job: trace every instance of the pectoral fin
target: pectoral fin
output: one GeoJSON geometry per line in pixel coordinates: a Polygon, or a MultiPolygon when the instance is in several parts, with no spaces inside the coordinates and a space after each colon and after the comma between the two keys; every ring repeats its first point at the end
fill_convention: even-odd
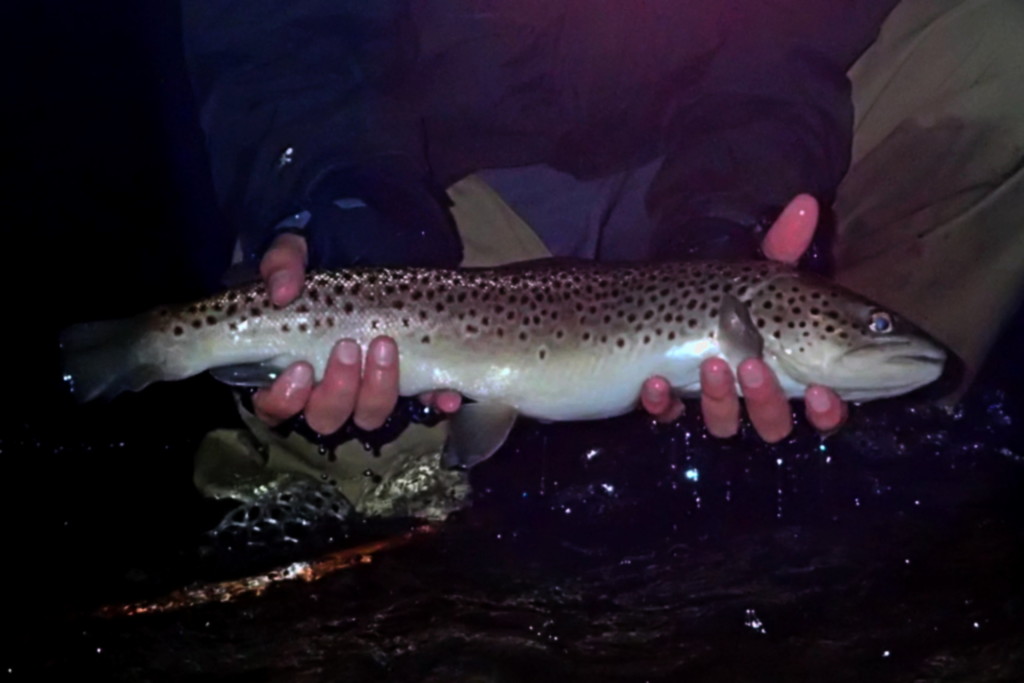
{"type": "Polygon", "coordinates": [[[212,368],[208,371],[214,378],[228,385],[242,387],[260,387],[269,386],[277,378],[281,371],[279,366],[268,363],[256,363],[252,364],[244,364],[223,366],[212,368]]]}
{"type": "Polygon", "coordinates": [[[726,359],[734,369],[747,358],[761,358],[763,350],[763,338],[754,323],[747,307],[734,296],[728,294],[723,297],[720,309],[719,318],[718,339],[726,359]]]}
{"type": "Polygon", "coordinates": [[[442,457],[442,464],[449,469],[468,469],[486,460],[497,451],[506,440],[514,424],[518,414],[514,408],[503,404],[474,403],[463,406],[451,419],[449,434],[442,457]]]}

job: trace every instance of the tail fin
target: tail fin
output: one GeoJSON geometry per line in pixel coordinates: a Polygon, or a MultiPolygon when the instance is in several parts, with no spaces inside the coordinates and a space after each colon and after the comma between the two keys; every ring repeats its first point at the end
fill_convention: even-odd
{"type": "Polygon", "coordinates": [[[145,351],[143,341],[148,328],[146,315],[125,319],[78,324],[64,330],[60,336],[63,376],[77,402],[84,402],[99,398],[109,399],[124,391],[137,391],[162,378],[160,366],[145,351]]]}

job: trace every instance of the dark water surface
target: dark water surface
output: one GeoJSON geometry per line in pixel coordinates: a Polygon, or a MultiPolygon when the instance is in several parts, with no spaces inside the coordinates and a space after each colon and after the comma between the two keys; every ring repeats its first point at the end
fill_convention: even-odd
{"type": "MultiPolygon", "coordinates": [[[[2,668],[26,679],[97,675],[103,680],[167,679],[417,681],[643,680],[1024,681],[1024,468],[1016,426],[1021,404],[1007,373],[991,374],[954,415],[889,401],[856,408],[850,426],[824,442],[802,425],[789,443],[769,448],[748,435],[722,443],[704,438],[696,418],[660,428],[639,415],[585,425],[520,425],[506,451],[475,472],[475,505],[449,522],[442,533],[316,583],[281,586],[262,597],[159,615],[110,620],[84,616],[102,604],[160,595],[210,573],[196,555],[202,533],[221,513],[190,490],[191,451],[206,428],[232,420],[230,402],[218,385],[204,379],[158,388],[99,407],[68,408],[52,428],[30,421],[7,431],[2,454],[19,465],[8,491],[32,494],[33,502],[9,504],[8,518],[31,529],[28,540],[5,563],[11,575],[4,585],[21,633],[2,668]],[[174,416],[187,404],[189,421],[174,416]]],[[[239,568],[261,569],[256,555],[235,557],[239,568]]]]}

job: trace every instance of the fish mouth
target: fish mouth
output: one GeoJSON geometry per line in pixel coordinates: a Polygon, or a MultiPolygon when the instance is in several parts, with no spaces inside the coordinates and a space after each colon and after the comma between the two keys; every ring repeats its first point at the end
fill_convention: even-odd
{"type": "Polygon", "coordinates": [[[846,352],[845,356],[855,356],[870,353],[886,353],[886,361],[910,364],[941,364],[945,362],[948,356],[947,352],[941,348],[934,346],[925,346],[911,341],[902,340],[878,341],[855,347],[846,352]],[[894,347],[913,347],[907,349],[908,353],[893,353],[894,347]]]}
{"type": "Polygon", "coordinates": [[[922,364],[935,364],[940,365],[944,363],[946,359],[946,353],[939,351],[935,352],[918,352],[910,354],[902,354],[891,357],[891,361],[922,364]]]}

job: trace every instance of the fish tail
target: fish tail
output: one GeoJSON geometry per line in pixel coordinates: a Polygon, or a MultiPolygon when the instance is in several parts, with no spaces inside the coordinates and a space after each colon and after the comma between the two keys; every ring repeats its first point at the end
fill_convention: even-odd
{"type": "Polygon", "coordinates": [[[99,398],[109,399],[124,391],[137,391],[160,379],[163,374],[158,363],[146,353],[145,337],[150,328],[146,315],[131,318],[84,323],[71,326],[60,334],[63,377],[77,401],[84,402],[99,398]]]}

